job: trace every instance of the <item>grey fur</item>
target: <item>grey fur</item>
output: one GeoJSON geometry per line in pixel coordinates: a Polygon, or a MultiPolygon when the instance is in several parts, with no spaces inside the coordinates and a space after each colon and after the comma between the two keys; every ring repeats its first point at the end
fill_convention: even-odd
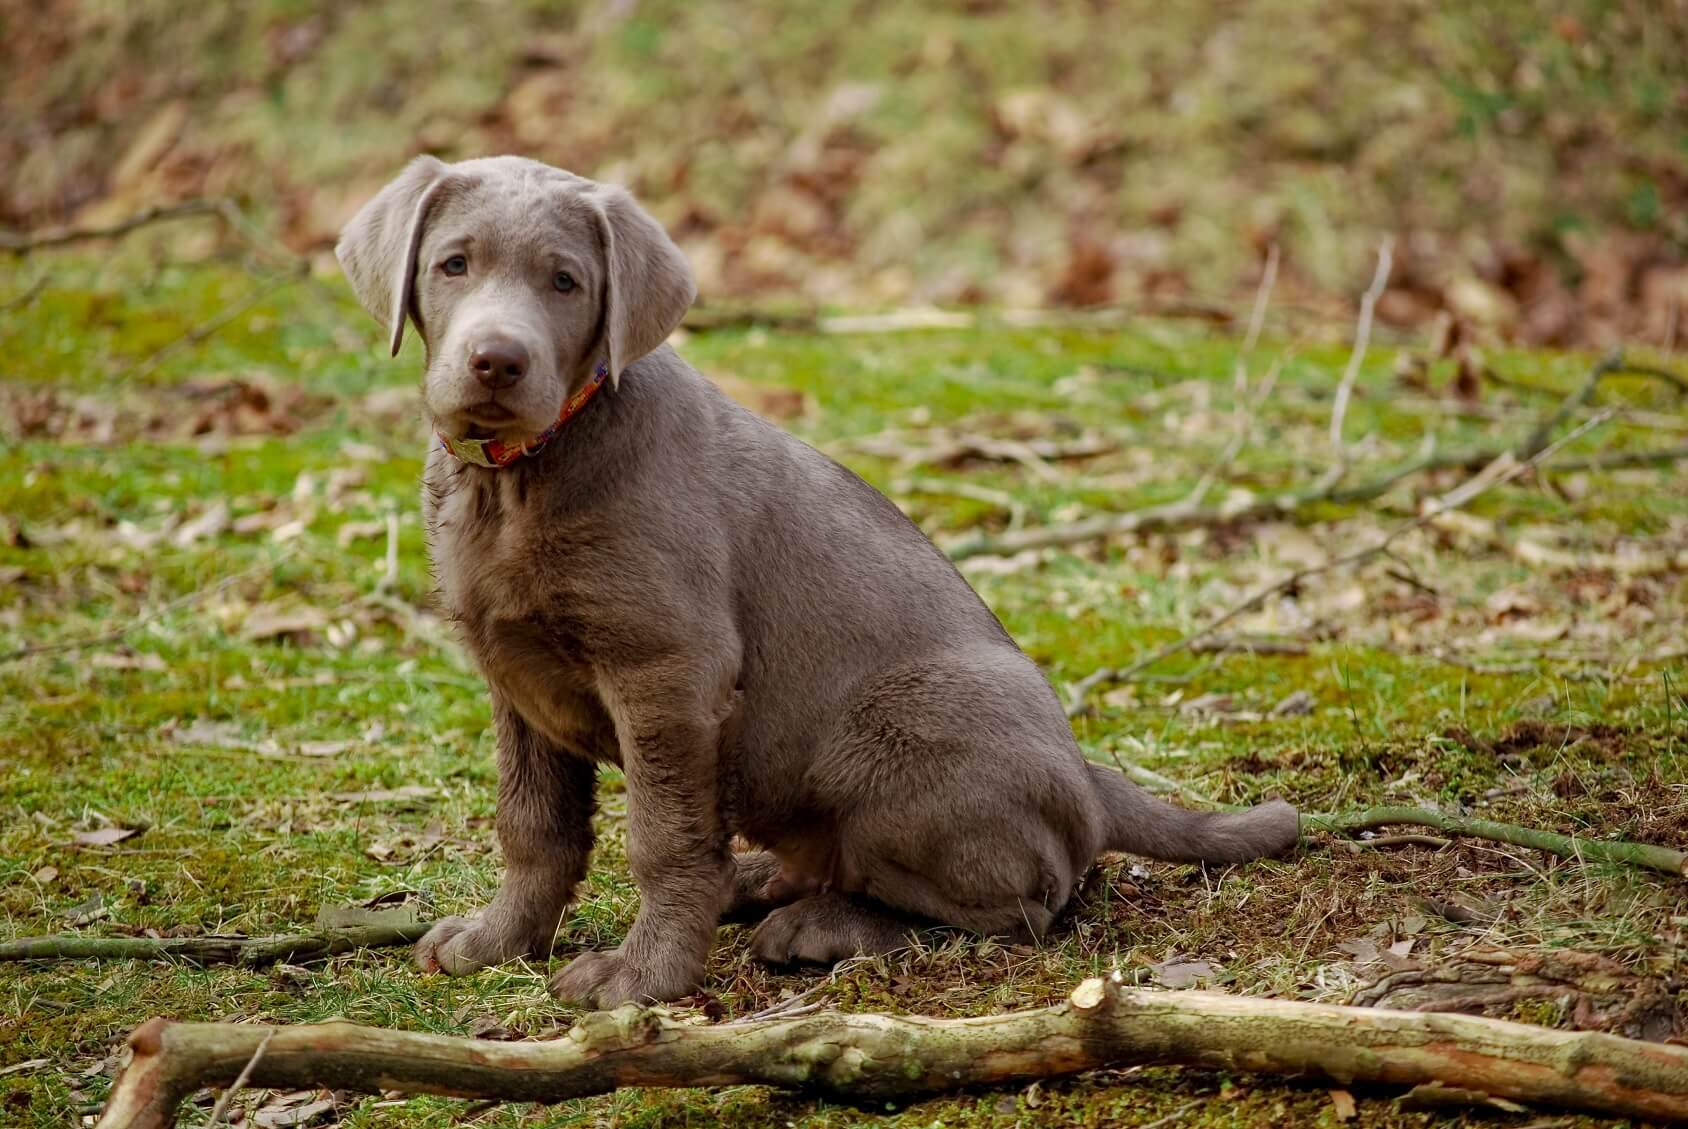
{"type": "Polygon", "coordinates": [[[642,907],[621,948],[580,955],[551,982],[558,995],[604,1008],[629,999],[674,999],[696,990],[722,916],[763,917],[752,946],[762,959],[827,961],[901,945],[909,929],[937,923],[989,934],[1040,937],[1100,850],[1127,850],[1160,858],[1235,861],[1284,851],[1296,841],[1296,812],[1279,800],[1238,815],[1194,814],[1150,798],[1115,773],[1084,761],[1052,688],[945,557],[891,503],[849,471],[728,399],[662,343],[694,296],[681,253],[625,193],[515,157],[452,164],[416,163],[351,221],[337,251],[362,299],[396,336],[409,309],[429,349],[424,401],[439,430],[519,439],[540,431],[601,359],[623,374],[539,452],[499,471],[464,465],[435,449],[425,467],[424,508],[441,595],[488,682],[493,702],[499,761],[498,831],[508,872],[493,902],[477,917],[445,920],[417,946],[421,964],[458,973],[548,949],[590,853],[595,763],[620,764],[627,778],[629,862],[642,907]],[[512,418],[488,410],[466,364],[477,337],[494,332],[519,340],[534,362],[522,382],[494,394],[512,418]],[[470,246],[465,276],[443,274],[443,255],[470,246]],[[578,285],[561,294],[548,281],[564,265],[578,285]],[[761,849],[734,856],[734,834],[761,849]]]}

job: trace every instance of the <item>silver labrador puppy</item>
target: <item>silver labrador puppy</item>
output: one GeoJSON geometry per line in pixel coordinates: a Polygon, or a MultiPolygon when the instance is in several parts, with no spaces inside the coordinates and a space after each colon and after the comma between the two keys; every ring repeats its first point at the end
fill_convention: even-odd
{"type": "Polygon", "coordinates": [[[1283,851],[1297,841],[1297,813],[1279,800],[1236,815],[1193,813],[1145,796],[1117,773],[1085,761],[1048,682],[948,561],[896,507],[849,471],[729,400],[663,343],[696,295],[682,253],[625,191],[512,156],[448,164],[416,159],[348,224],[336,251],[361,301],[399,343],[408,318],[426,343],[425,407],[440,439],[425,467],[424,510],[441,597],[489,683],[498,748],[498,832],[507,869],[497,896],[477,917],[444,919],[417,946],[421,965],[454,973],[548,951],[592,850],[595,765],[619,764],[627,780],[629,866],[642,894],[638,916],[621,948],[581,954],[551,981],[556,995],[596,1006],[681,997],[698,989],[722,917],[761,918],[751,948],[768,962],[826,962],[903,945],[911,928],[937,923],[994,935],[1040,937],[1100,850],[1124,850],[1170,860],[1238,861],[1283,851]],[[759,849],[733,853],[734,834],[759,849]]]}

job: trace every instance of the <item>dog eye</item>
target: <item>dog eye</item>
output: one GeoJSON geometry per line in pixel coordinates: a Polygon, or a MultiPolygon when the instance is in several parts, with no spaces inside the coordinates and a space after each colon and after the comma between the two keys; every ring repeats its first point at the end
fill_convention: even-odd
{"type": "Polygon", "coordinates": [[[441,264],[441,268],[446,275],[453,276],[459,276],[465,274],[467,270],[467,262],[466,257],[460,254],[449,257],[441,264]]]}
{"type": "Polygon", "coordinates": [[[572,276],[565,272],[558,272],[554,275],[553,284],[556,290],[566,293],[574,289],[576,284],[572,276]]]}

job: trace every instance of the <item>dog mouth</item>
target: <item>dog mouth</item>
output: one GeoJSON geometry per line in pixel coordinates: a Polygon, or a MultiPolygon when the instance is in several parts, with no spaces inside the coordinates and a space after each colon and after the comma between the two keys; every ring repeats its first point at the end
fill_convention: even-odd
{"type": "Polygon", "coordinates": [[[486,401],[469,407],[461,412],[461,417],[466,426],[466,437],[473,439],[492,439],[494,431],[516,419],[517,414],[509,408],[494,401],[486,401]]]}

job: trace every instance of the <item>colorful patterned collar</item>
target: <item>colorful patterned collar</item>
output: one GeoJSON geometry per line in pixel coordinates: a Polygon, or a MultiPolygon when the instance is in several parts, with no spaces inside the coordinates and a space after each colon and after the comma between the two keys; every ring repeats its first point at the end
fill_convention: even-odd
{"type": "Polygon", "coordinates": [[[565,401],[556,420],[540,434],[523,443],[509,444],[497,439],[455,439],[437,433],[442,448],[463,463],[490,468],[501,468],[521,457],[535,453],[554,437],[567,421],[582,410],[608,377],[607,362],[600,361],[593,375],[586,384],[565,401]]]}

